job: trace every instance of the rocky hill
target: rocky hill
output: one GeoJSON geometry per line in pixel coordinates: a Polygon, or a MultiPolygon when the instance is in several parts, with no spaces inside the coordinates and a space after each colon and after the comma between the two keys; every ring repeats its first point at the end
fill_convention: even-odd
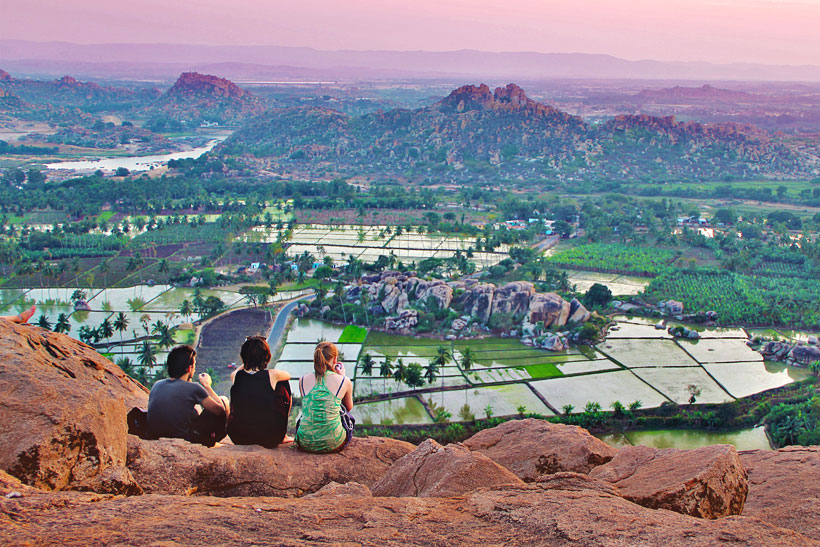
{"type": "Polygon", "coordinates": [[[229,80],[210,75],[205,75],[194,72],[187,72],[181,74],[175,83],[159,99],[146,110],[146,114],[155,120],[164,119],[194,128],[204,122],[232,125],[259,114],[266,110],[267,106],[263,100],[244,90],[229,80]]]}
{"type": "Polygon", "coordinates": [[[820,447],[740,452],[727,445],[684,450],[608,446],[581,428],[532,419],[509,421],[482,431],[462,443],[443,446],[429,439],[417,446],[391,439],[358,436],[341,454],[309,455],[288,447],[275,448],[224,446],[208,448],[173,439],[145,440],[126,434],[125,414],[130,405],[145,406],[147,391],[87,346],[64,335],[0,321],[0,536],[4,545],[280,545],[343,544],[377,546],[504,545],[599,546],[624,545],[707,546],[726,544],[796,546],[820,545],[820,527],[815,516],[820,506],[820,447]]]}
{"type": "Polygon", "coordinates": [[[411,272],[386,271],[376,274],[362,276],[362,284],[349,288],[345,295],[347,301],[368,302],[369,313],[375,317],[385,316],[385,329],[411,335],[422,331],[419,316],[429,311],[451,309],[462,315],[443,325],[448,329],[446,336],[450,338],[475,336],[493,330],[508,335],[521,337],[523,343],[553,350],[563,350],[568,347],[566,333],[547,333],[543,330],[552,327],[565,327],[572,323],[578,324],[586,322],[592,315],[576,298],[568,302],[555,293],[537,293],[532,282],[518,281],[499,286],[471,279],[447,282],[443,280],[418,278],[411,272]]]}
{"type": "Polygon", "coordinates": [[[221,98],[236,99],[248,96],[250,94],[229,80],[210,75],[205,75],[194,72],[187,72],[181,74],[173,86],[167,91],[167,95],[172,96],[191,96],[211,98],[221,98]]]}
{"type": "Polygon", "coordinates": [[[276,109],[251,121],[220,146],[218,153],[235,156],[248,155],[250,161],[282,170],[314,170],[322,168],[343,174],[400,175],[418,179],[457,180],[502,177],[525,179],[572,180],[586,179],[629,180],[669,180],[716,179],[728,174],[739,178],[808,176],[818,171],[817,151],[795,150],[754,127],[729,124],[705,125],[692,122],[682,124],[670,117],[620,116],[608,123],[595,125],[544,104],[533,101],[515,83],[492,91],[485,85],[460,87],[432,106],[414,110],[399,109],[352,117],[329,109],[309,108],[276,109]]]}

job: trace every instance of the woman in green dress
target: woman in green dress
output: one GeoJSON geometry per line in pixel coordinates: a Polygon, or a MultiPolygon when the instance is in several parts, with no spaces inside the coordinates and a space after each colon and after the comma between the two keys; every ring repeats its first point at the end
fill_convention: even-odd
{"type": "Polygon", "coordinates": [[[343,364],[338,361],[338,350],[334,344],[327,342],[321,342],[316,347],[314,353],[314,372],[300,377],[299,388],[302,399],[302,415],[296,430],[295,443],[301,449],[309,452],[322,453],[329,453],[341,450],[349,441],[352,435],[352,427],[345,428],[343,421],[353,408],[353,393],[352,382],[346,377],[343,364]]]}

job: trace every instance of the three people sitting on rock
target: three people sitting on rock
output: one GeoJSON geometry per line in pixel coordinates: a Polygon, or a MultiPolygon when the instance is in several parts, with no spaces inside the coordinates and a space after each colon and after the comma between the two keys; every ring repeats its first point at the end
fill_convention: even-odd
{"type": "MultiPolygon", "coordinates": [[[[288,419],[292,401],[288,371],[267,368],[271,358],[271,351],[265,337],[253,336],[247,338],[240,351],[242,364],[231,376],[231,398],[220,397],[212,390],[210,376],[203,373],[198,376],[199,384],[191,382],[195,374],[196,352],[190,345],[178,346],[169,353],[167,363],[169,378],[156,383],[150,391],[147,418],[147,437],[152,438],[166,437],[180,438],[210,447],[228,435],[233,443],[239,445],[259,445],[270,448],[295,441],[287,435],[288,419]]],[[[300,378],[299,385],[302,398],[302,417],[297,425],[296,442],[300,449],[311,452],[326,453],[340,451],[352,439],[354,419],[349,412],[353,409],[352,382],[345,376],[344,365],[338,361],[338,350],[334,344],[322,341],[314,350],[314,372],[300,378]]]]}

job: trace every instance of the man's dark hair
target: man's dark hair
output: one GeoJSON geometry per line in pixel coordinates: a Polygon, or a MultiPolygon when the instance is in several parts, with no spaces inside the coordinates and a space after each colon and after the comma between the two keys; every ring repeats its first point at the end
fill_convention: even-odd
{"type": "Polygon", "coordinates": [[[169,353],[167,359],[167,369],[169,377],[174,378],[179,378],[184,375],[193,363],[196,352],[192,346],[188,345],[181,345],[172,349],[169,353]]]}
{"type": "Polygon", "coordinates": [[[267,366],[271,358],[271,353],[270,348],[265,338],[261,336],[251,336],[246,339],[241,348],[240,354],[243,364],[243,368],[248,371],[260,370],[264,370],[267,366]]]}

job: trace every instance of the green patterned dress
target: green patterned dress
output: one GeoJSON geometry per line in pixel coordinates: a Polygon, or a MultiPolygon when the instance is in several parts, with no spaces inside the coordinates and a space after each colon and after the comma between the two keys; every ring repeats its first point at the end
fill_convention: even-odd
{"type": "Polygon", "coordinates": [[[299,448],[308,452],[323,453],[328,453],[336,451],[344,445],[347,435],[342,423],[340,415],[341,399],[329,390],[325,382],[325,376],[322,376],[317,383],[302,399],[302,415],[295,437],[295,441],[299,448]]]}

